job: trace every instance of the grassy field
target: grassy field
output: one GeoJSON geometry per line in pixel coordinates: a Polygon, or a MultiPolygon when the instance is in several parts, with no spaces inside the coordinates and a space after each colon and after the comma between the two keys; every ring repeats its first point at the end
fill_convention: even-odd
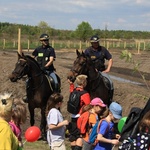
{"type": "MultiPolygon", "coordinates": [[[[46,142],[40,141],[30,142],[25,142],[25,141],[25,139],[23,139],[24,145],[24,149],[22,150],[50,150],[49,146],[46,142]]],[[[66,144],[66,150],[70,150],[71,149],[70,146],[70,142],[66,140],[65,142],[66,144]]]]}

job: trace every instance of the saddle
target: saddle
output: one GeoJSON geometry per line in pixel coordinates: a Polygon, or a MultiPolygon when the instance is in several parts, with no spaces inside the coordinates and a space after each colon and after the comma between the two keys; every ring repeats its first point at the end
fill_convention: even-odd
{"type": "Polygon", "coordinates": [[[112,99],[114,91],[113,81],[112,83],[112,81],[106,73],[103,73],[99,72],[102,77],[104,83],[106,88],[109,90],[109,95],[110,99],[112,99]]]}
{"type": "Polygon", "coordinates": [[[46,74],[47,79],[49,83],[50,87],[51,88],[53,92],[59,92],[60,94],[61,91],[61,89],[60,86],[61,88],[60,79],[56,73],[56,75],[58,83],[59,84],[56,84],[54,79],[50,76],[46,74]]]}

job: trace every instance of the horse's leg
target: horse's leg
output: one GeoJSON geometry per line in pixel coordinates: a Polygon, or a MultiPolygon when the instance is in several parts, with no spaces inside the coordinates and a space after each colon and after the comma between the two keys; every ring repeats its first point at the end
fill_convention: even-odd
{"type": "Polygon", "coordinates": [[[30,114],[30,125],[33,126],[35,122],[34,117],[34,108],[30,106],[30,105],[29,103],[28,107],[30,114]]]}
{"type": "Polygon", "coordinates": [[[41,109],[41,121],[40,128],[42,133],[42,137],[45,142],[47,140],[46,127],[47,124],[45,114],[45,107],[41,109]]]}

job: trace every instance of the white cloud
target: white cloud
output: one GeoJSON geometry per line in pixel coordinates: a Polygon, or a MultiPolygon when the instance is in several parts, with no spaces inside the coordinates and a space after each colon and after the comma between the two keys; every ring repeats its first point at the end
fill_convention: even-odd
{"type": "Polygon", "coordinates": [[[41,21],[45,21],[51,26],[60,29],[74,29],[83,21],[89,22],[93,28],[99,28],[104,29],[107,23],[108,29],[126,29],[128,30],[136,28],[138,30],[150,30],[150,19],[149,21],[150,13],[150,0],[114,0],[116,1],[109,0],[105,1],[101,0],[42,0],[44,1],[38,0],[28,0],[24,1],[18,0],[13,1],[11,0],[1,1],[0,10],[0,17],[2,22],[20,23],[23,24],[37,25],[41,21]]]}
{"type": "Polygon", "coordinates": [[[119,23],[125,23],[127,21],[124,19],[120,18],[116,21],[119,23]]]}

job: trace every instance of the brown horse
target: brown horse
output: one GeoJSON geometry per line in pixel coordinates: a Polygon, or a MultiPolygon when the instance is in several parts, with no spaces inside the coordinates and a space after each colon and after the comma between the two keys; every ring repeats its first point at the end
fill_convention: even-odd
{"type": "Polygon", "coordinates": [[[87,81],[88,81],[87,84],[86,89],[90,94],[92,99],[96,97],[100,97],[104,102],[106,104],[109,106],[112,100],[113,95],[113,91],[110,91],[108,86],[104,81],[104,77],[95,69],[94,64],[90,57],[86,56],[83,52],[81,54],[77,49],[76,51],[77,57],[73,64],[73,65],[69,73],[67,78],[74,82],[76,78],[77,75],[84,74],[88,76],[87,81]]]}
{"type": "MultiPolygon", "coordinates": [[[[47,101],[49,97],[53,92],[53,87],[54,85],[49,81],[47,76],[45,74],[40,68],[38,64],[35,59],[27,55],[24,55],[22,52],[22,55],[18,54],[18,60],[17,62],[14,70],[10,76],[10,80],[13,82],[15,82],[20,79],[24,76],[27,75],[29,80],[28,83],[28,87],[26,91],[27,93],[28,103],[28,107],[30,115],[30,122],[31,126],[33,126],[35,122],[34,117],[34,109],[36,108],[40,108],[41,110],[41,121],[40,128],[42,133],[42,137],[44,141],[46,137],[46,124],[47,124],[46,120],[45,111],[47,103],[47,101]]],[[[59,80],[58,80],[60,84],[60,79],[61,78],[58,78],[59,80]]]]}

